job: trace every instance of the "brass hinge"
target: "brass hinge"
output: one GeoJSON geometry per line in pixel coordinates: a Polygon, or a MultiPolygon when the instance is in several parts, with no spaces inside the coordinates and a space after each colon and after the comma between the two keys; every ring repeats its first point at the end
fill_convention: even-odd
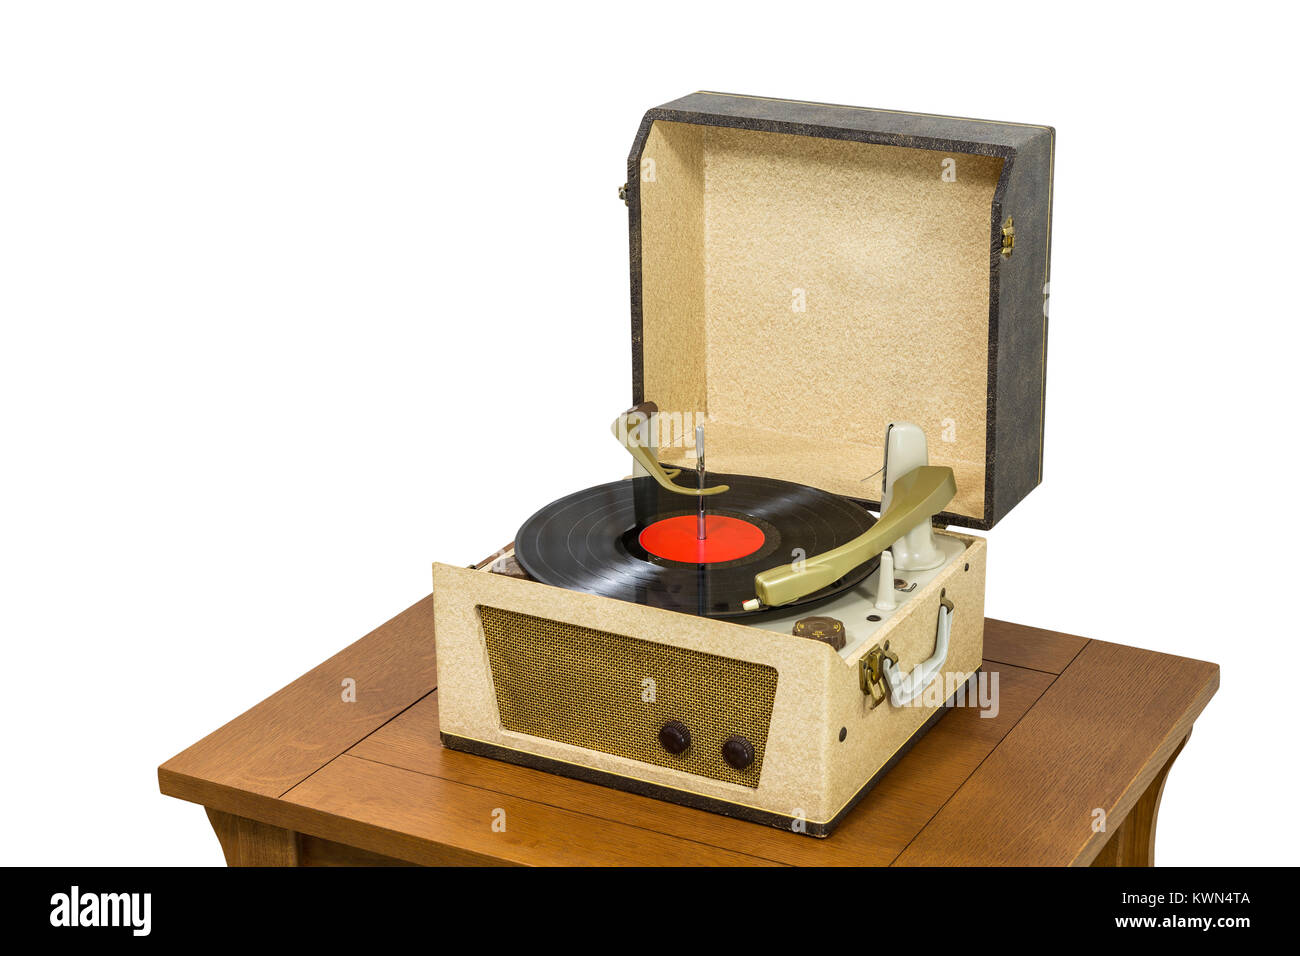
{"type": "Polygon", "coordinates": [[[1012,217],[1008,216],[1002,226],[1002,231],[1001,254],[1004,258],[1010,258],[1013,253],[1015,241],[1015,237],[1014,222],[1012,217]]]}
{"type": "Polygon", "coordinates": [[[625,183],[618,188],[618,197],[623,201],[625,205],[628,205],[628,199],[627,195],[628,183],[625,183]]]}
{"type": "Polygon", "coordinates": [[[873,709],[886,699],[886,686],[883,667],[884,660],[888,660],[897,665],[898,658],[896,654],[889,650],[889,642],[885,641],[883,645],[874,645],[859,662],[859,680],[862,693],[870,696],[873,709]]]}

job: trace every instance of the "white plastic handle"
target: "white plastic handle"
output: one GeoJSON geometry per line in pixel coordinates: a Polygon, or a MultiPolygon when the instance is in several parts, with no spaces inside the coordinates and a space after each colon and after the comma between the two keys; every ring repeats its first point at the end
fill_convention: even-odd
{"type": "Polygon", "coordinates": [[[897,707],[905,706],[918,698],[940,673],[947,657],[951,626],[954,610],[948,602],[942,602],[939,611],[935,649],[931,657],[919,664],[905,678],[899,675],[896,664],[887,658],[882,663],[883,675],[888,686],[890,703],[897,707]]]}

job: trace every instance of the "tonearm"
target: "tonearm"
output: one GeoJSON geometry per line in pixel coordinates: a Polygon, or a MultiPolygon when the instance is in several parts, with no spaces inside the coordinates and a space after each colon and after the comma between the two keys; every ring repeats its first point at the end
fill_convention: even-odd
{"type": "Polygon", "coordinates": [[[761,572],[754,577],[758,602],[772,608],[796,601],[829,585],[892,547],[895,568],[902,570],[922,570],[937,566],[944,559],[933,543],[930,520],[950,503],[956,494],[955,478],[951,467],[927,465],[928,453],[923,430],[911,423],[891,423],[887,430],[881,516],[874,526],[863,534],[833,550],[761,572]]]}

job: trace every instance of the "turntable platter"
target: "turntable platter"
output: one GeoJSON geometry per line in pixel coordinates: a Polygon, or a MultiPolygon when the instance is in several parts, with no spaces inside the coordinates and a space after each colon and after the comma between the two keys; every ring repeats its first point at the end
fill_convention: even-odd
{"type": "MultiPolygon", "coordinates": [[[[534,580],[555,586],[702,616],[732,618],[764,613],[745,611],[741,604],[754,597],[755,573],[836,548],[857,538],[877,522],[872,514],[854,501],[796,483],[753,476],[711,474],[709,478],[728,484],[730,489],[709,499],[704,541],[696,539],[696,509],[679,495],[667,492],[647,476],[598,485],[565,497],[541,509],[524,523],[515,539],[515,559],[534,580]]],[[[818,602],[853,586],[876,570],[875,558],[839,580],[785,608],[818,602]]]]}

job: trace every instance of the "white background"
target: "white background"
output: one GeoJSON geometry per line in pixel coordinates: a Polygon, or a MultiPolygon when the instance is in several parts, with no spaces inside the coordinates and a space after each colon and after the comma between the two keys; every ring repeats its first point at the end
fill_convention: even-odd
{"type": "Polygon", "coordinates": [[[3,862],[59,864],[219,864],[222,856],[200,808],[158,795],[155,766],[426,594],[432,560],[466,564],[504,544],[533,509],[566,492],[626,473],[628,463],[605,429],[630,397],[626,210],[615,196],[643,110],[698,88],[1054,125],[1058,130],[1044,483],[991,533],[987,610],[994,617],[1220,662],[1223,683],[1171,774],[1160,816],[1158,859],[1162,864],[1279,863],[1295,860],[1296,518],[1296,139],[1292,38],[1282,23],[1242,2],[1204,14],[1092,3],[1071,12],[1049,4],[629,4],[227,3],[4,3],[0,29],[0,467],[4,749],[3,862]],[[565,474],[530,462],[559,456],[573,464],[565,474]]]}

